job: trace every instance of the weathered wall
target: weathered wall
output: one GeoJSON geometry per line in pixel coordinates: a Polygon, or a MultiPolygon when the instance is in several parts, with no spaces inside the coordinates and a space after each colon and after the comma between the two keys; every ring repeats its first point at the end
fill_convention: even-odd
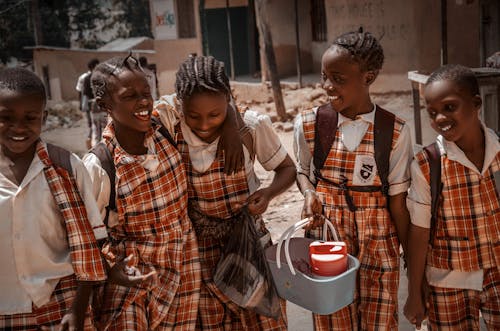
{"type": "MultiPolygon", "coordinates": [[[[266,11],[267,19],[271,32],[272,39],[279,75],[281,77],[288,76],[296,74],[296,49],[295,26],[295,15],[294,2],[290,0],[268,0],[266,3],[266,11]]],[[[301,67],[302,73],[313,71],[311,47],[312,37],[310,15],[310,1],[299,1],[298,3],[300,50],[301,50],[301,67]]],[[[265,65],[265,60],[263,53],[263,49],[261,49],[261,63],[265,65]]]]}

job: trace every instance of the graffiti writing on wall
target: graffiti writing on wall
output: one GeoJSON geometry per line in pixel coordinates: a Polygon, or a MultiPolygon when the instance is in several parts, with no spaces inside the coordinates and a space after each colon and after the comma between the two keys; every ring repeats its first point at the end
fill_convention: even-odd
{"type": "Polygon", "coordinates": [[[156,13],[156,25],[159,26],[166,26],[170,27],[175,26],[175,13],[168,10],[166,10],[166,11],[160,14],[156,13]]]}

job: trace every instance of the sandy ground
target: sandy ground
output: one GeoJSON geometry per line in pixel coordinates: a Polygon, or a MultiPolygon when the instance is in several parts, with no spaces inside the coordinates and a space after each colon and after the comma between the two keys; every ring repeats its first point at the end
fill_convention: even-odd
{"type": "MultiPolygon", "coordinates": [[[[283,231],[290,226],[300,220],[303,198],[294,184],[290,189],[272,201],[264,217],[274,240],[277,240],[283,231]]],[[[47,141],[57,144],[74,152],[81,156],[86,152],[85,139],[87,132],[86,122],[82,118],[69,128],[57,128],[43,132],[43,138],[47,141]]],[[[407,93],[395,94],[395,93],[374,95],[374,101],[383,107],[395,113],[411,126],[413,142],[415,136],[413,126],[413,108],[411,95],[407,93]]],[[[319,104],[324,100],[321,91],[311,88],[285,91],[285,102],[291,115],[303,108],[319,104]],[[316,99],[310,98],[316,92],[316,99]]],[[[289,302],[288,307],[289,331],[302,331],[313,330],[311,316],[309,312],[289,302]]],[[[412,326],[408,323],[402,314],[402,308],[407,295],[407,282],[406,275],[402,273],[400,285],[399,300],[400,310],[400,330],[415,330],[412,326]]],[[[293,141],[293,132],[289,130],[292,124],[277,124],[277,131],[283,143],[294,160],[292,145],[293,141]]],[[[424,144],[429,144],[434,139],[435,135],[429,125],[424,111],[422,111],[423,131],[424,144]]],[[[248,106],[261,112],[272,114],[274,106],[269,102],[260,104],[248,102],[248,106]]],[[[261,166],[256,165],[257,173],[263,185],[267,185],[272,181],[273,173],[267,173],[261,166]]]]}

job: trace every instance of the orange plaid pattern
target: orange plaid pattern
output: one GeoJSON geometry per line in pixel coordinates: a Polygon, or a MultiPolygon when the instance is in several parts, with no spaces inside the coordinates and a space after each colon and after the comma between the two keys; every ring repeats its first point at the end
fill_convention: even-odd
{"type": "Polygon", "coordinates": [[[68,236],[68,241],[72,264],[77,280],[84,281],[102,281],[106,279],[106,272],[93,230],[88,220],[86,208],[78,190],[74,177],[69,175],[67,170],[52,164],[44,144],[40,142],[37,145],[37,154],[44,165],[44,174],[52,194],[58,207],[62,214],[68,236]]]}
{"type": "MultiPolygon", "coordinates": [[[[494,173],[500,170],[500,152],[483,176],[457,162],[448,159],[444,154],[441,158],[441,178],[443,185],[440,205],[438,211],[434,241],[428,255],[428,265],[438,268],[468,271],[491,268],[500,265],[500,204],[500,200],[495,187],[494,173]]],[[[430,173],[429,164],[424,152],[420,152],[415,157],[426,179],[430,182],[430,173]]]]}
{"type": "Polygon", "coordinates": [[[479,313],[480,310],[488,330],[500,330],[500,272],[498,267],[488,269],[484,270],[483,291],[478,291],[467,289],[452,289],[435,287],[431,286],[431,291],[429,301],[430,306],[429,310],[428,327],[429,331],[440,330],[444,331],[467,330],[480,330],[479,313]]]}
{"type": "MultiPolygon", "coordinates": [[[[323,203],[325,216],[333,222],[341,239],[346,242],[349,254],[357,257],[361,263],[354,302],[350,305],[331,315],[313,315],[315,330],[392,330],[398,328],[398,312],[397,295],[399,280],[399,244],[395,227],[386,208],[386,199],[381,191],[371,192],[349,191],[357,210],[353,212],[349,210],[347,202],[341,189],[323,180],[319,179],[316,189],[323,203]]],[[[356,155],[374,155],[374,147],[373,124],[370,125],[360,144],[354,152],[350,152],[342,145],[340,129],[338,130],[327,159],[321,171],[322,177],[337,184],[347,179],[347,186],[352,185],[356,155]]],[[[315,114],[311,109],[302,113],[304,134],[312,154],[314,149],[315,114]]],[[[403,122],[396,118],[393,139],[393,147],[400,134],[403,122]]],[[[322,238],[321,229],[314,229],[307,236],[322,238]]],[[[380,177],[375,175],[373,186],[381,185],[380,177]]]]}
{"type": "MultiPolygon", "coordinates": [[[[285,302],[281,302],[282,316],[276,321],[271,318],[259,315],[250,310],[244,309],[231,302],[215,285],[213,278],[213,272],[222,254],[224,242],[211,238],[198,238],[198,242],[202,273],[202,281],[198,319],[196,329],[201,330],[286,330],[286,319],[285,302]]],[[[177,144],[187,170],[189,182],[189,198],[196,201],[201,212],[207,215],[223,219],[228,219],[238,211],[235,203],[244,203],[249,195],[247,179],[245,171],[241,170],[233,175],[224,175],[224,156],[222,151],[218,152],[212,165],[203,173],[196,172],[192,167],[189,155],[189,147],[183,138],[180,126],[176,126],[176,138],[177,144]]]]}
{"type": "Polygon", "coordinates": [[[180,154],[158,130],[158,126],[154,125],[147,134],[146,139],[153,139],[159,163],[158,169],[149,171],[142,166],[139,160],[125,152],[116,141],[112,122],[103,132],[103,139],[114,156],[116,171],[116,185],[119,225],[108,229],[114,250],[118,256],[124,257],[133,253],[137,262],[136,267],[144,274],[155,268],[158,274],[158,283],[131,288],[127,288],[112,284],[107,284],[104,293],[101,314],[101,328],[105,329],[115,322],[110,329],[119,329],[123,320],[133,316],[133,320],[134,329],[142,328],[160,330],[180,329],[185,330],[194,330],[196,321],[201,277],[197,243],[191,223],[187,216],[187,182],[180,154]],[[141,325],[145,321],[133,313],[134,309],[131,305],[138,306],[143,302],[141,308],[146,312],[148,325],[141,325]]]}
{"type": "MultiPolygon", "coordinates": [[[[33,306],[32,312],[28,313],[9,315],[0,315],[0,330],[23,330],[36,331],[41,329],[41,327],[48,327],[52,330],[59,325],[64,315],[71,309],[72,303],[76,295],[77,282],[74,274],[61,279],[53,292],[49,302],[40,307],[33,306]]],[[[88,309],[85,321],[85,330],[95,330],[92,324],[90,316],[90,309],[88,309]]]]}

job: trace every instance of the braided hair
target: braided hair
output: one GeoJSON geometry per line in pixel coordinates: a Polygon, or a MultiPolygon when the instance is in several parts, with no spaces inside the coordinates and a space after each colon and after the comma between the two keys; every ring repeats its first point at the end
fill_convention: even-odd
{"type": "Polygon", "coordinates": [[[352,59],[360,65],[362,71],[377,71],[381,69],[384,61],[384,55],[383,50],[379,42],[371,33],[363,31],[361,26],[358,31],[347,32],[336,38],[332,45],[331,44],[330,49],[336,46],[344,49],[348,51],[352,59]]]}
{"type": "Polygon", "coordinates": [[[479,87],[477,79],[472,70],[464,66],[460,65],[453,64],[449,64],[441,67],[432,73],[429,77],[425,85],[427,86],[434,82],[439,81],[445,80],[454,82],[458,86],[465,89],[473,95],[479,95],[480,93],[479,87]]]}
{"type": "Polygon", "coordinates": [[[19,67],[14,68],[8,68],[0,70],[0,90],[7,90],[28,95],[35,95],[41,98],[46,103],[46,91],[44,85],[40,79],[36,74],[29,70],[19,67]]]}
{"type": "Polygon", "coordinates": [[[125,70],[134,71],[142,71],[136,58],[130,54],[126,57],[114,57],[99,64],[95,68],[92,73],[91,78],[91,86],[95,97],[100,97],[102,98],[110,95],[111,92],[109,88],[109,78],[114,75],[115,77],[125,70]]]}
{"type": "Polygon", "coordinates": [[[221,93],[231,97],[231,91],[228,77],[225,72],[224,63],[211,56],[189,56],[180,66],[176,74],[175,88],[177,97],[180,100],[187,100],[194,94],[202,92],[221,93]]]}

